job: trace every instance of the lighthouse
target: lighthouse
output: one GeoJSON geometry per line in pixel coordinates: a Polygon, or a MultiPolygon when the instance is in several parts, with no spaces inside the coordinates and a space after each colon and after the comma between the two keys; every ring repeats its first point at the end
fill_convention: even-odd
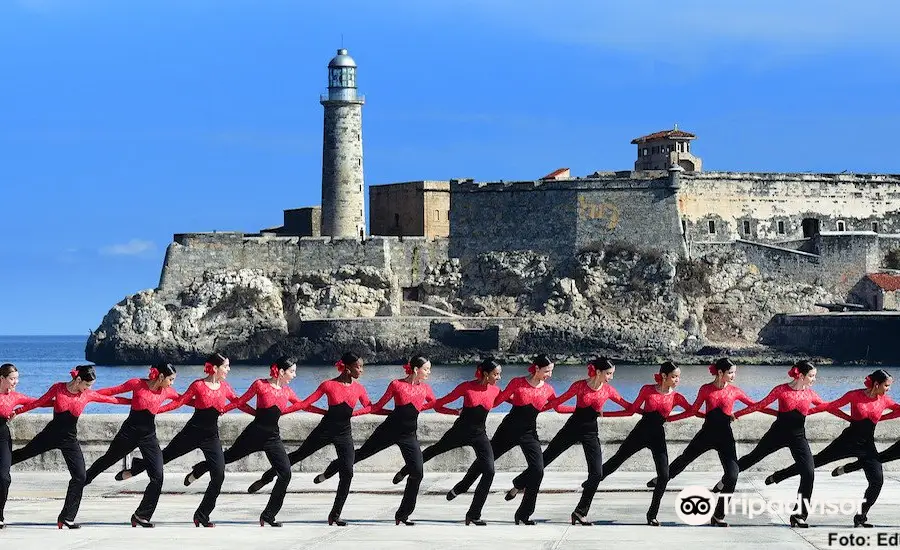
{"type": "Polygon", "coordinates": [[[365,233],[363,160],[361,115],[364,98],[357,94],[357,65],[346,49],[339,49],[336,56],[328,63],[328,93],[319,98],[324,108],[324,123],[322,181],[321,224],[323,236],[364,238],[365,233]]]}

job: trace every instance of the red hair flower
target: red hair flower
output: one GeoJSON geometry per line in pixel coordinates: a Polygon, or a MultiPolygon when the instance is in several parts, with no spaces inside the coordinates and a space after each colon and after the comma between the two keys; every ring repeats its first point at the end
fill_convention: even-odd
{"type": "Polygon", "coordinates": [[[342,360],[338,360],[335,364],[335,366],[337,370],[342,372],[346,369],[346,365],[345,364],[342,360]]]}
{"type": "Polygon", "coordinates": [[[279,376],[279,369],[277,364],[272,364],[270,368],[270,377],[273,378],[278,378],[279,376]]]}
{"type": "Polygon", "coordinates": [[[479,380],[481,379],[483,375],[482,371],[478,368],[476,366],[475,375],[474,373],[475,379],[479,380]]]}
{"type": "Polygon", "coordinates": [[[795,379],[800,378],[802,375],[799,369],[795,366],[788,371],[788,376],[795,379]]]}
{"type": "Polygon", "coordinates": [[[159,370],[155,367],[150,367],[148,377],[151,380],[155,380],[159,378],[160,374],[159,370]]]}
{"type": "Polygon", "coordinates": [[[75,368],[70,371],[70,374],[73,379],[78,378],[79,374],[78,370],[79,369],[75,368]]]}
{"type": "Polygon", "coordinates": [[[711,364],[708,369],[711,375],[716,376],[718,372],[718,370],[715,364],[711,364]]]}
{"type": "Polygon", "coordinates": [[[537,368],[538,368],[536,364],[531,364],[528,368],[528,372],[532,375],[534,375],[536,372],[537,368]]]}
{"type": "Polygon", "coordinates": [[[209,362],[206,362],[204,366],[204,372],[209,375],[213,375],[215,372],[216,366],[209,362]]]}
{"type": "Polygon", "coordinates": [[[872,376],[866,376],[864,383],[865,387],[869,389],[873,388],[874,384],[874,382],[871,377],[872,376]]]}
{"type": "Polygon", "coordinates": [[[654,379],[657,384],[661,384],[662,382],[662,375],[658,372],[654,374],[654,379]]]}
{"type": "Polygon", "coordinates": [[[587,375],[590,379],[597,375],[595,374],[597,373],[596,368],[593,364],[588,364],[587,367],[587,375]]]}
{"type": "Polygon", "coordinates": [[[404,370],[407,375],[411,375],[413,373],[413,369],[409,362],[403,365],[404,370]]]}

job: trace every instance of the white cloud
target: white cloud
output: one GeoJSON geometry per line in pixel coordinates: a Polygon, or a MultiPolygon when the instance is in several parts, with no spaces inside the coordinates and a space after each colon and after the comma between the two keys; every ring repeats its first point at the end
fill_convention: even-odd
{"type": "Polygon", "coordinates": [[[144,256],[152,253],[156,251],[156,246],[154,242],[145,240],[136,239],[132,239],[126,243],[107,246],[100,249],[100,254],[114,256],[144,256]]]}

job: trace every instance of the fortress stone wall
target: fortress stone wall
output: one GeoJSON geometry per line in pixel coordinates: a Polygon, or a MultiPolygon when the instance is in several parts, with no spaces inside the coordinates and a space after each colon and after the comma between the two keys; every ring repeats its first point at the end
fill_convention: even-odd
{"type": "Polygon", "coordinates": [[[805,174],[771,173],[705,172],[681,174],[678,198],[678,208],[683,221],[686,238],[690,241],[728,241],[739,239],[769,242],[788,241],[812,236],[804,233],[803,219],[818,220],[819,231],[874,231],[880,233],[900,233],[900,175],[870,174],[805,174]],[[711,220],[715,230],[709,231],[711,220]]]}
{"type": "Polygon", "coordinates": [[[417,286],[427,272],[428,265],[439,265],[447,260],[447,239],[373,237],[363,240],[356,238],[302,237],[287,237],[224,232],[177,234],[168,248],[161,274],[159,288],[163,292],[178,292],[207,271],[214,271],[218,267],[230,271],[246,268],[259,270],[275,279],[289,280],[294,273],[314,271],[330,271],[343,266],[368,266],[391,271],[401,287],[417,286]]]}
{"type": "Polygon", "coordinates": [[[563,180],[489,183],[451,182],[450,256],[463,258],[498,250],[531,250],[562,259],[584,248],[596,248],[615,243],[627,243],[639,248],[686,253],[676,206],[676,195],[669,178],[661,173],[624,173],[596,174],[592,177],[563,180]]]}

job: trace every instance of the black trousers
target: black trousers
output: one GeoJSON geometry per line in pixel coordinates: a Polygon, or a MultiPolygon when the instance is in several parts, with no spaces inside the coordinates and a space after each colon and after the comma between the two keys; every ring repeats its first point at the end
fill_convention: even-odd
{"type": "MultiPolygon", "coordinates": [[[[900,441],[898,441],[877,454],[878,461],[882,464],[900,459],[900,441]]],[[[865,461],[858,459],[847,464],[843,468],[845,473],[858,471],[864,468],[865,461]]]]}
{"type": "MultiPolygon", "coordinates": [[[[473,499],[466,516],[470,519],[480,519],[482,510],[487,498],[494,476],[494,457],[490,441],[487,436],[484,423],[487,411],[480,407],[474,407],[482,410],[469,413],[469,409],[464,409],[460,416],[448,431],[434,444],[423,450],[423,463],[439,455],[454,449],[465,446],[471,446],[476,455],[476,459],[470,469],[474,468],[481,477],[475,491],[473,499]]],[[[400,471],[405,474],[409,474],[409,468],[405,465],[400,471]]]]}
{"type": "MultiPolygon", "coordinates": [[[[868,485],[864,495],[865,500],[861,508],[861,515],[866,518],[868,511],[874,504],[880,494],[883,484],[883,476],[882,465],[878,458],[878,454],[874,441],[875,423],[868,420],[851,421],[849,426],[833,441],[821,451],[813,456],[814,468],[845,458],[856,457],[861,469],[864,470],[868,485]]],[[[773,473],[773,479],[777,483],[800,473],[801,468],[798,463],[773,473]]]]}
{"type": "MultiPolygon", "coordinates": [[[[580,443],[583,449],[588,469],[588,478],[582,485],[583,489],[581,497],[574,511],[577,515],[584,517],[589,513],[591,504],[601,480],[603,471],[602,458],[602,452],[599,440],[597,425],[598,416],[594,408],[578,408],[554,437],[543,452],[543,467],[548,466],[573,445],[580,443]]],[[[527,470],[513,479],[513,486],[521,490],[527,488],[528,477],[527,470]]]]}
{"type": "Polygon", "coordinates": [[[6,419],[0,418],[0,523],[5,521],[4,511],[11,482],[12,446],[12,440],[6,419]]]}
{"type": "Polygon", "coordinates": [[[642,449],[649,449],[654,461],[657,477],[657,482],[654,488],[651,504],[647,513],[647,518],[653,519],[657,517],[662,497],[665,491],[669,478],[669,466],[664,426],[665,420],[659,413],[645,413],[622,443],[615,454],[601,466],[601,475],[604,479],[615,471],[629,458],[642,449]]]}
{"type": "MultiPolygon", "coordinates": [[[[544,462],[541,446],[536,431],[535,423],[537,412],[531,405],[523,407],[513,407],[512,411],[506,415],[490,441],[494,461],[516,446],[520,447],[526,460],[527,468],[523,474],[525,481],[525,493],[514,518],[529,519],[535,509],[537,496],[543,478],[544,462]]],[[[483,474],[477,457],[462,479],[452,488],[456,494],[466,493],[479,476],[483,474]]]]}
{"type": "MultiPolygon", "coordinates": [[[[327,413],[322,420],[312,431],[300,447],[288,454],[288,460],[290,465],[298,463],[329,444],[333,445],[337,454],[337,469],[339,476],[339,482],[329,518],[339,518],[348,495],[353,475],[353,467],[355,454],[349,415],[342,412],[340,415],[327,413]]],[[[263,479],[268,482],[275,478],[278,474],[275,468],[271,468],[263,473],[263,479]]]]}
{"type": "Polygon", "coordinates": [[[154,416],[146,411],[136,411],[132,410],[111,443],[106,453],[95,461],[87,470],[85,485],[89,484],[100,474],[125,457],[136,448],[140,449],[150,481],[145,489],[143,497],[135,512],[139,518],[147,520],[151,519],[157,507],[163,484],[163,458],[155,428],[154,416]]]}
{"type": "MultiPolygon", "coordinates": [[[[182,430],[177,433],[162,452],[163,463],[167,463],[180,457],[196,449],[201,450],[208,465],[211,480],[195,513],[196,518],[207,521],[215,507],[224,479],[225,464],[223,451],[219,436],[217,422],[219,414],[215,409],[198,409],[182,430]]],[[[148,463],[140,458],[136,458],[129,469],[131,475],[137,475],[147,469],[148,463]]]]}
{"type": "MultiPolygon", "coordinates": [[[[736,486],[739,471],[736,448],[736,444],[731,426],[731,417],[717,408],[707,413],[703,425],[688,444],[680,456],[673,460],[669,467],[669,475],[672,480],[698,457],[711,450],[717,451],[723,470],[723,494],[733,494],[736,486]]],[[[718,498],[714,516],[719,519],[725,518],[726,497],[718,498]]]]}
{"type": "MultiPolygon", "coordinates": [[[[395,419],[396,408],[382,424],[378,426],[360,448],[355,450],[354,463],[362,461],[394,445],[398,446],[404,461],[408,474],[403,496],[400,505],[395,514],[396,519],[407,520],[414,510],[416,505],[418,492],[423,478],[423,454],[416,434],[416,420],[414,416],[410,427],[408,419],[395,419]]],[[[336,459],[329,464],[324,473],[325,477],[329,478],[339,472],[341,467],[341,459],[336,459]]]]}
{"type": "Polygon", "coordinates": [[[53,449],[60,449],[70,474],[70,481],[68,485],[63,507],[58,517],[58,521],[74,521],[80,507],[86,476],[83,454],[77,438],[77,417],[66,413],[54,413],[53,419],[28,443],[21,448],[12,451],[12,464],[16,464],[34,457],[53,449]]]}
{"type": "MultiPolygon", "coordinates": [[[[263,517],[273,520],[282,507],[291,477],[291,464],[281,439],[277,423],[273,424],[261,422],[254,420],[241,433],[230,448],[224,451],[224,463],[229,464],[241,459],[255,452],[264,452],[276,473],[277,480],[266,506],[262,513],[263,517]]],[[[195,478],[199,478],[210,470],[209,461],[203,461],[193,466],[192,473],[195,478]]]]}
{"type": "Polygon", "coordinates": [[[739,471],[745,471],[773,453],[783,448],[788,447],[797,466],[800,477],[800,483],[798,491],[801,497],[800,506],[797,515],[804,519],[808,517],[808,508],[806,504],[811,498],[814,484],[814,461],[805,432],[805,416],[795,410],[778,414],[777,418],[752,451],[738,460],[739,471]]]}

